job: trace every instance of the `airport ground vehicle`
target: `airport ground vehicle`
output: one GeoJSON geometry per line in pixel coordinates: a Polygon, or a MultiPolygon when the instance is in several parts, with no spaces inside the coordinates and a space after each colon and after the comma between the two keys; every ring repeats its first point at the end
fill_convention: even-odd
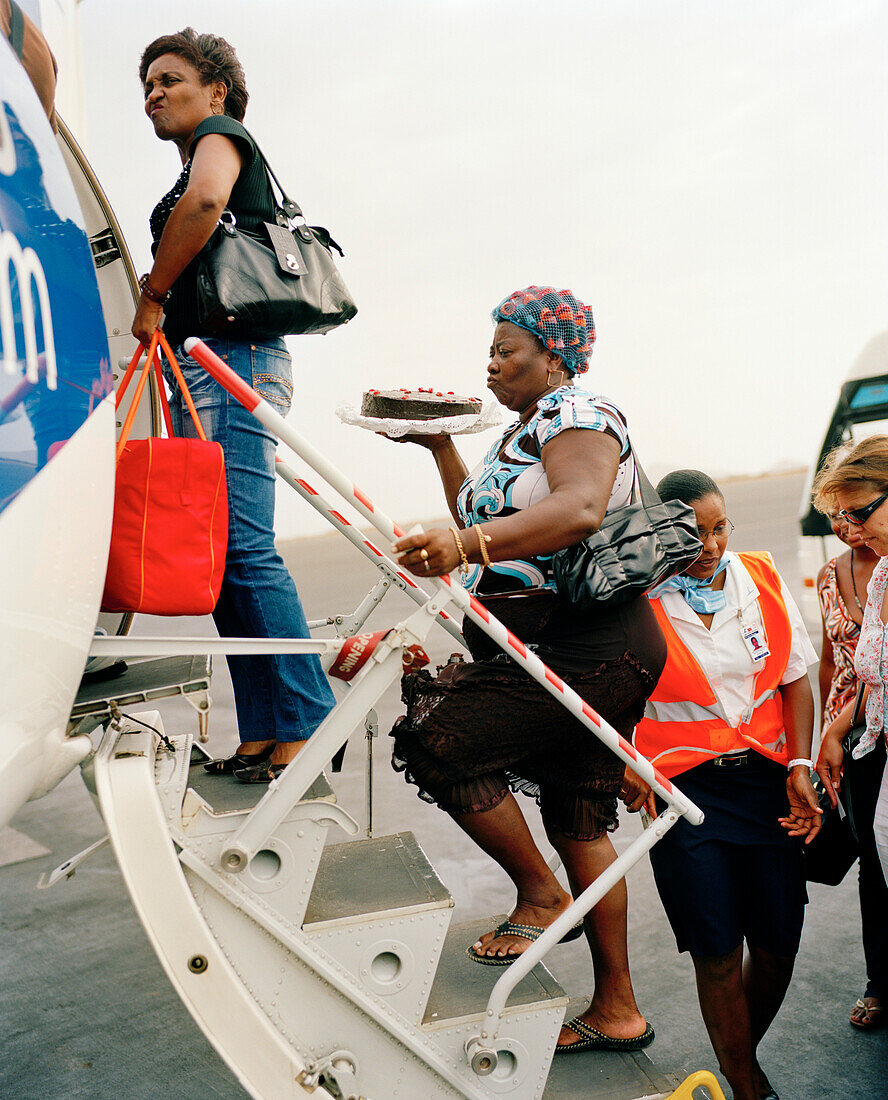
{"type": "Polygon", "coordinates": [[[809,628],[817,637],[820,619],[815,587],[817,573],[827,560],[845,548],[833,534],[827,518],[816,511],[811,503],[811,489],[814,478],[827,454],[838,445],[880,432],[888,433],[888,330],[872,338],[858,355],[841,387],[816,459],[810,466],[800,504],[799,518],[800,528],[799,555],[804,591],[802,610],[809,628]]]}

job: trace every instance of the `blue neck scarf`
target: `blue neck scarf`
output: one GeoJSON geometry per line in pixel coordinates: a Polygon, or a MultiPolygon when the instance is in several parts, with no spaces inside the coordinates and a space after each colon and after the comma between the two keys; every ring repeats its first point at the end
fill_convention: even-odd
{"type": "Polygon", "coordinates": [[[727,555],[723,555],[712,578],[698,579],[682,574],[677,575],[664,582],[650,593],[651,598],[656,598],[668,591],[674,590],[681,592],[690,607],[696,612],[702,614],[710,614],[726,607],[726,598],[723,590],[713,592],[711,585],[715,578],[727,569],[729,563],[727,555]]]}

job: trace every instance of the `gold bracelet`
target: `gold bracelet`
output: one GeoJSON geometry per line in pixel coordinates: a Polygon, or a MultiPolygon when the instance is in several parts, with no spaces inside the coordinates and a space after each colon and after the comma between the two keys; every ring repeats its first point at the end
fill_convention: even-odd
{"type": "Polygon", "coordinates": [[[479,538],[479,548],[483,564],[486,568],[491,565],[491,561],[486,544],[492,542],[492,537],[483,533],[481,529],[482,525],[478,524],[476,528],[479,538]]]}
{"type": "Polygon", "coordinates": [[[469,572],[469,563],[461,540],[457,529],[451,526],[450,531],[452,535],[461,560],[459,567],[460,573],[465,577],[469,572]]]}

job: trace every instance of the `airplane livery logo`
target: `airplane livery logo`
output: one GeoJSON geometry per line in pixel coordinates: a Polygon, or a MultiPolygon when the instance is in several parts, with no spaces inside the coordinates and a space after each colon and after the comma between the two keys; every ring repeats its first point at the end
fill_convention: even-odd
{"type": "Polygon", "coordinates": [[[57,368],[49,291],[41,262],[35,251],[29,247],[22,249],[15,235],[7,230],[0,232],[0,337],[2,341],[2,357],[6,374],[16,374],[19,369],[19,362],[10,271],[15,271],[19,294],[24,341],[25,377],[30,384],[37,385],[45,369],[45,381],[49,390],[57,389],[57,368]],[[44,340],[45,368],[38,358],[35,305],[33,287],[37,290],[44,340]]]}
{"type": "Polygon", "coordinates": [[[15,146],[13,141],[5,108],[5,104],[0,104],[0,174],[10,176],[15,173],[17,165],[15,146]]]}

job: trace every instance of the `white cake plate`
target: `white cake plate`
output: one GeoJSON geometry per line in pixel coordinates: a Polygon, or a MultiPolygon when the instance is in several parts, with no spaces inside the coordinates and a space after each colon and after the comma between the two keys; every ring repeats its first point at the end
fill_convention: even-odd
{"type": "Polygon", "coordinates": [[[335,409],[336,414],[344,424],[355,426],[396,438],[409,434],[443,434],[452,435],[477,433],[502,424],[503,420],[500,406],[493,401],[483,405],[480,413],[423,420],[408,420],[368,417],[361,414],[359,407],[343,403],[335,409]]]}

